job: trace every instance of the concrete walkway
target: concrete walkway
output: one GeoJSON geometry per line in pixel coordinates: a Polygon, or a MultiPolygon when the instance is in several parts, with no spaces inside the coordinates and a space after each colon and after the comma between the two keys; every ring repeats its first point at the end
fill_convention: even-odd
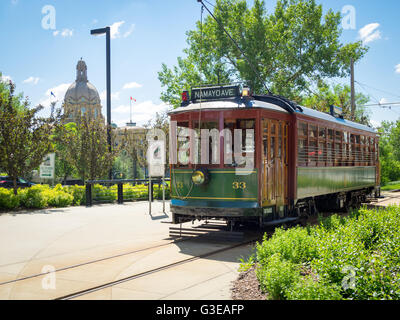
{"type": "MultiPolygon", "coordinates": [[[[168,236],[169,224],[160,222],[172,220],[169,216],[162,213],[162,202],[153,203],[152,217],[148,215],[148,202],[135,202],[122,205],[97,205],[90,208],[82,207],[73,207],[0,215],[0,299],[51,299],[119,279],[160,266],[223,247],[224,244],[201,243],[188,241],[171,245],[168,236]],[[61,269],[73,266],[77,266],[47,275],[42,273],[61,269]],[[13,280],[29,277],[21,282],[13,280]],[[100,260],[111,257],[112,259],[100,260]],[[49,275],[55,275],[54,279],[49,275]]],[[[128,283],[93,294],[86,298],[107,299],[175,299],[179,297],[190,299],[230,299],[230,282],[236,278],[239,264],[239,257],[248,255],[251,251],[250,247],[220,256],[182,265],[182,274],[193,275],[183,278],[179,272],[153,274],[155,278],[143,278],[142,283],[133,285],[128,283]]]]}
{"type": "Polygon", "coordinates": [[[384,197],[376,200],[378,201],[369,204],[368,207],[374,208],[375,207],[386,207],[390,205],[400,205],[400,192],[398,191],[382,191],[381,194],[384,197]]]}

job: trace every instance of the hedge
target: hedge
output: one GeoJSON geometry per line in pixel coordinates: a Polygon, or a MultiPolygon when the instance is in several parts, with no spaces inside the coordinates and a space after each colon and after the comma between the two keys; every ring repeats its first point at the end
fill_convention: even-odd
{"type": "MultiPolygon", "coordinates": [[[[86,197],[85,186],[62,186],[59,184],[52,188],[48,185],[35,185],[29,188],[18,188],[18,196],[14,196],[13,189],[0,188],[0,210],[10,210],[18,208],[35,208],[62,207],[82,205],[86,203],[86,197]]],[[[112,203],[117,201],[117,184],[110,187],[94,184],[92,190],[93,201],[98,202],[112,203]]],[[[130,184],[124,184],[123,189],[123,193],[124,201],[134,201],[148,198],[148,186],[142,185],[138,185],[134,186],[130,184]]],[[[154,184],[154,197],[157,199],[162,199],[162,188],[154,184]]],[[[170,194],[169,185],[165,189],[165,198],[169,200],[170,194]]]]}
{"type": "Polygon", "coordinates": [[[364,208],[352,213],[346,218],[336,215],[321,219],[319,224],[315,226],[290,228],[286,230],[279,228],[270,239],[265,235],[262,242],[257,244],[255,256],[241,265],[248,268],[252,265],[256,265],[256,274],[263,292],[267,293],[269,299],[306,300],[329,300],[344,299],[357,300],[380,299],[400,299],[400,206],[393,206],[383,210],[368,210],[364,208]]]}

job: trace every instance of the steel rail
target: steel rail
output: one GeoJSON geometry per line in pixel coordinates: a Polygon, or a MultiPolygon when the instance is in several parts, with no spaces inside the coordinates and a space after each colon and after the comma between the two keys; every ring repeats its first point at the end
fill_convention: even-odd
{"type": "MultiPolygon", "coordinates": [[[[76,268],[83,266],[88,265],[99,262],[116,258],[128,255],[145,251],[162,247],[170,245],[179,242],[187,241],[192,239],[181,238],[183,239],[177,239],[173,241],[171,241],[167,243],[154,246],[136,250],[115,255],[107,257],[89,261],[73,265],[60,268],[53,271],[43,273],[39,273],[27,276],[20,278],[7,281],[3,282],[0,283],[0,286],[25,280],[46,275],[52,273],[54,273],[71,269],[76,268]]],[[[17,262],[20,263],[22,262],[17,262]]]]}
{"type": "Polygon", "coordinates": [[[72,299],[89,294],[90,293],[98,291],[126,282],[147,276],[164,270],[169,269],[200,259],[222,252],[230,250],[235,248],[253,243],[260,239],[260,237],[256,237],[227,247],[216,250],[200,255],[185,259],[156,268],[129,276],[122,279],[117,280],[113,281],[87,289],[83,290],[56,298],[55,300],[68,300],[72,299]]]}

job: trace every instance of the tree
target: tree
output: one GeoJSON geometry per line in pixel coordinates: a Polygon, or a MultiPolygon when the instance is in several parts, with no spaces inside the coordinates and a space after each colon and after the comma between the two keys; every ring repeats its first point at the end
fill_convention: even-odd
{"type": "Polygon", "coordinates": [[[266,93],[266,86],[275,94],[280,94],[296,101],[301,101],[301,97],[313,84],[324,78],[348,76],[351,58],[357,61],[363,57],[367,50],[360,41],[344,45],[339,41],[340,33],[341,14],[329,10],[323,15],[322,5],[317,5],[314,0],[278,0],[274,13],[267,14],[263,0],[255,0],[253,7],[249,8],[245,0],[217,0],[213,13],[221,24],[208,15],[203,24],[197,21],[197,29],[186,32],[188,47],[184,51],[186,58],[178,57],[178,65],[170,69],[164,63],[158,75],[162,86],[166,88],[161,95],[161,100],[176,107],[179,105],[181,91],[203,83],[223,83],[239,81],[249,84],[255,93],[266,93]],[[247,60],[224,32],[221,25],[225,27],[247,57],[247,60]]]}
{"type": "Polygon", "coordinates": [[[65,182],[68,176],[76,174],[77,172],[75,168],[69,160],[70,156],[67,146],[65,142],[64,135],[66,135],[74,129],[75,123],[68,123],[63,126],[61,126],[55,130],[54,136],[56,157],[55,158],[55,175],[65,182]]]}
{"type": "Polygon", "coordinates": [[[380,127],[378,130],[380,134],[379,147],[380,160],[381,174],[381,179],[382,183],[386,183],[390,181],[396,181],[400,179],[400,152],[398,148],[400,143],[400,122],[399,120],[395,122],[383,121],[380,127]]]}
{"type": "MultiPolygon", "coordinates": [[[[317,91],[311,91],[310,95],[304,96],[301,102],[301,105],[323,112],[328,112],[329,114],[331,104],[342,108],[344,118],[350,120],[351,120],[351,91],[350,86],[338,84],[331,87],[320,81],[318,85],[317,91]]],[[[364,106],[369,101],[369,97],[364,95],[361,93],[356,93],[355,97],[356,105],[355,121],[369,126],[369,114],[364,106]]]]}
{"type": "Polygon", "coordinates": [[[51,107],[51,113],[49,117],[41,117],[37,115],[44,107],[40,105],[30,109],[28,98],[23,99],[22,94],[15,96],[15,85],[10,81],[8,84],[0,81],[0,167],[13,179],[14,194],[17,194],[17,180],[19,176],[23,176],[39,166],[47,154],[54,151],[54,145],[52,139],[52,132],[60,125],[62,118],[61,113],[61,109],[55,109],[55,102],[51,107]]]}
{"type": "Polygon", "coordinates": [[[111,135],[113,148],[110,153],[107,141],[107,127],[100,118],[95,119],[91,119],[86,116],[82,116],[77,119],[77,123],[72,123],[62,127],[61,140],[68,155],[67,160],[70,165],[74,167],[83,181],[90,179],[92,180],[104,177],[112,166],[115,158],[118,153],[119,149],[113,142],[115,139],[114,134],[111,135]]]}
{"type": "Polygon", "coordinates": [[[145,160],[146,152],[146,137],[145,133],[136,133],[129,129],[125,129],[123,135],[121,148],[124,150],[125,154],[129,159],[133,169],[133,179],[137,179],[137,166],[145,166],[146,164],[145,160]]]}

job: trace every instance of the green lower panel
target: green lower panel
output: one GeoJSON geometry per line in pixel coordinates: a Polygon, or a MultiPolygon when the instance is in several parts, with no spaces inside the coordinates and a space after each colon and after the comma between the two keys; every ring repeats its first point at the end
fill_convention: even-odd
{"type": "Polygon", "coordinates": [[[173,199],[192,200],[208,200],[231,201],[258,201],[258,187],[257,170],[246,171],[244,175],[238,175],[234,169],[209,169],[209,182],[205,185],[200,185],[200,186],[193,184],[191,178],[193,170],[187,169],[173,169],[171,177],[171,195],[173,199]]]}
{"type": "Polygon", "coordinates": [[[297,169],[297,199],[307,198],[305,197],[315,196],[360,188],[372,186],[375,186],[376,172],[376,167],[323,167],[301,168],[303,167],[297,169]]]}

